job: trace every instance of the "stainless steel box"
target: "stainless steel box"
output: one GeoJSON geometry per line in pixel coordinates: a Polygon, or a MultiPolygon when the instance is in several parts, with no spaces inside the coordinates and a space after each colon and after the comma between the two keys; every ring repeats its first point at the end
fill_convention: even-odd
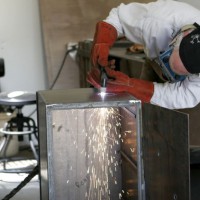
{"type": "Polygon", "coordinates": [[[73,200],[115,200],[119,199],[128,200],[149,200],[154,199],[171,200],[190,200],[189,152],[188,125],[188,115],[148,104],[143,104],[138,100],[126,93],[116,94],[109,94],[103,98],[97,92],[90,88],[86,89],[76,89],[45,91],[41,91],[37,93],[40,156],[40,180],[41,200],[62,200],[66,199],[73,200]]]}
{"type": "Polygon", "coordinates": [[[119,94],[109,94],[104,97],[92,89],[86,89],[57,90],[49,91],[41,91],[37,93],[38,105],[40,160],[41,199],[58,200],[66,199],[73,200],[81,200],[86,199],[91,200],[142,199],[144,194],[142,162],[140,158],[141,150],[140,140],[141,134],[141,102],[128,94],[123,93],[119,94]]]}

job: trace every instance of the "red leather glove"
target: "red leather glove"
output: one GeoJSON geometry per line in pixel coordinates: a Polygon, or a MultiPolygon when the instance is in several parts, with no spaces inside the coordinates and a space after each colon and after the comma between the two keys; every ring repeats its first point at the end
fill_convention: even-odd
{"type": "Polygon", "coordinates": [[[96,26],[96,31],[94,37],[93,44],[91,52],[91,57],[92,65],[95,66],[99,66],[97,65],[104,66],[102,67],[108,66],[108,60],[109,50],[112,45],[113,45],[117,38],[117,32],[115,28],[111,25],[105,22],[101,21],[102,22],[98,22],[96,26]]]}
{"type": "Polygon", "coordinates": [[[89,72],[88,73],[87,77],[87,81],[96,88],[99,89],[101,86],[100,73],[99,69],[95,68],[91,68],[93,69],[89,72]]]}
{"type": "MultiPolygon", "coordinates": [[[[153,83],[148,81],[132,78],[130,78],[125,74],[121,72],[110,69],[106,67],[107,76],[113,79],[108,79],[107,84],[106,91],[109,92],[127,92],[131,94],[138,99],[139,99],[143,102],[149,103],[154,91],[154,87],[153,83]]],[[[88,73],[87,81],[94,86],[94,87],[99,88],[101,87],[100,82],[100,73],[98,69],[92,69],[92,71],[88,73]]]]}

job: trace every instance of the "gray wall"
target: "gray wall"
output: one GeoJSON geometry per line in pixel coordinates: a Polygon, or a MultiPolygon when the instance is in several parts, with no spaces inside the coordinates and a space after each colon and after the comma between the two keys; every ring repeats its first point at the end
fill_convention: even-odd
{"type": "Polygon", "coordinates": [[[0,0],[0,57],[5,59],[5,65],[6,73],[4,78],[0,78],[0,85],[1,91],[11,91],[22,90],[35,91],[46,88],[46,76],[44,55],[42,43],[42,37],[40,23],[39,9],[38,0],[0,0]]]}

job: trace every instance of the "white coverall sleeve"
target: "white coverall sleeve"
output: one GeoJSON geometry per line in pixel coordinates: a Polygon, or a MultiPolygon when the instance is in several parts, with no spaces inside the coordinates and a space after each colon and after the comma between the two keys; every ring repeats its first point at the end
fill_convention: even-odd
{"type": "Polygon", "coordinates": [[[187,77],[184,81],[175,83],[168,83],[168,82],[163,84],[159,83],[154,83],[154,93],[150,101],[150,103],[163,107],[171,109],[176,109],[191,108],[196,106],[200,101],[200,75],[192,75],[187,77]]]}

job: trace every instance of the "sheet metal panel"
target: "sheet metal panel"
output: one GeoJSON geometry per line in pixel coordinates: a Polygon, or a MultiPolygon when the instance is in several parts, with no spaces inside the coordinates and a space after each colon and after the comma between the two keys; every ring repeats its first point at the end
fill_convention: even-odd
{"type": "Polygon", "coordinates": [[[157,199],[168,200],[170,199],[175,200],[181,199],[182,200],[190,200],[190,176],[189,171],[190,167],[189,154],[189,142],[188,135],[189,137],[188,126],[188,115],[148,104],[143,104],[143,118],[143,145],[142,143],[144,158],[144,173],[146,189],[146,200],[153,200],[157,199]]]}
{"type": "Polygon", "coordinates": [[[121,126],[122,138],[123,142],[121,143],[121,147],[120,152],[121,150],[122,164],[122,183],[124,187],[124,193],[123,197],[124,199],[128,199],[137,200],[138,198],[138,187],[138,170],[144,169],[140,165],[138,169],[138,158],[137,143],[141,141],[137,141],[137,122],[135,116],[127,109],[121,109],[120,113],[123,117],[121,121],[121,126]]]}

